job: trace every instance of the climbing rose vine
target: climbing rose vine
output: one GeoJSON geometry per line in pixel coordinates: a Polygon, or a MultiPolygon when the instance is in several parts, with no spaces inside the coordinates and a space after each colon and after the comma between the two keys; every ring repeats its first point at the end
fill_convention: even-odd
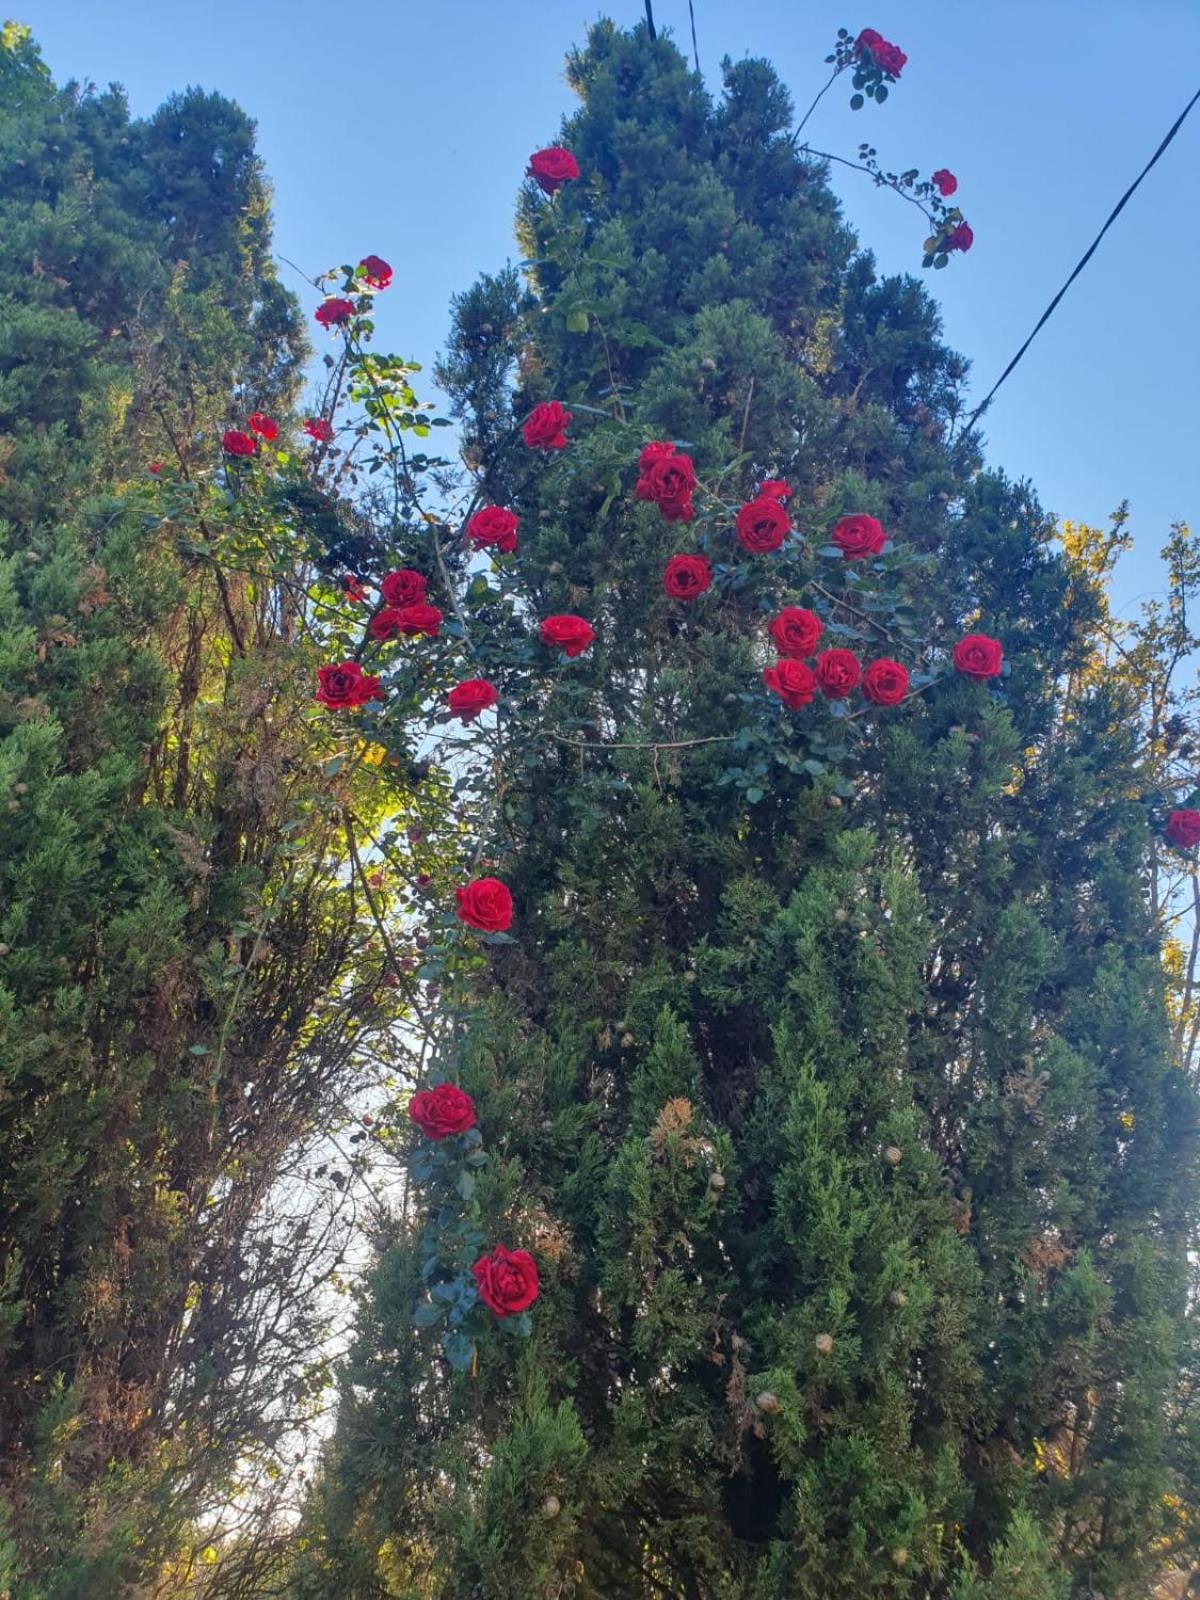
{"type": "MultiPolygon", "coordinates": [[[[920,208],[932,228],[924,243],[922,266],[945,268],[952,253],[970,250],[974,236],[959,207],[945,203],[958,191],[958,178],[944,166],[922,180],[918,168],[889,172],[879,162],[876,149],[867,142],[859,145],[857,163],[813,149],[814,158],[839,160],[868,174],[877,185],[891,189],[920,208]]],[[[851,109],[859,112],[869,100],[882,107],[900,78],[909,59],[905,51],[874,28],[866,27],[853,34],[846,28],[839,29],[832,51],[824,58],[834,71],[796,132],[802,130],[826,92],[840,75],[849,71],[852,80],[851,109]]]]}
{"type": "MultiPolygon", "coordinates": [[[[897,714],[951,670],[983,686],[1003,671],[1001,644],[979,631],[950,642],[922,638],[890,620],[900,575],[926,559],[890,537],[879,517],[850,492],[823,508],[800,505],[783,476],[750,476],[736,458],[701,476],[684,441],[648,438],[614,406],[606,415],[573,396],[539,399],[497,447],[519,474],[559,471],[575,450],[623,463],[618,489],[649,534],[669,542],[671,527],[687,524],[687,548],[662,557],[658,617],[673,629],[737,628],[750,658],[741,731],[728,735],[728,762],[718,782],[735,784],[751,806],[765,794],[774,761],[828,784],[835,801],[853,797],[858,754],[877,717],[897,714]]],[[[402,435],[426,436],[430,425],[409,386],[413,367],[370,350],[372,297],[393,281],[386,260],[370,254],[327,280],[315,319],[342,343],[339,389],[302,430],[315,446],[301,463],[315,477],[343,471],[363,436],[370,440],[370,470],[389,473],[404,514],[403,538],[387,549],[348,536],[336,546],[337,653],[317,671],[314,701],[355,762],[419,762],[406,746],[408,726],[453,724],[461,751],[535,751],[540,740],[588,746],[576,720],[557,726],[556,682],[585,684],[604,667],[604,614],[542,613],[537,574],[523,574],[518,512],[479,493],[459,514],[428,511],[419,496],[437,460],[412,455],[402,435]],[[366,422],[334,424],[345,396],[366,422]]],[[[425,1294],[413,1315],[416,1328],[435,1330],[451,1365],[469,1367],[492,1321],[523,1334],[540,1290],[535,1244],[516,1219],[503,1240],[483,1232],[473,1192],[489,1154],[473,1101],[458,1085],[453,1048],[435,1050],[408,1104],[412,1176],[425,1218],[422,1242],[425,1294]]],[[[409,895],[430,917],[411,960],[386,951],[382,986],[422,985],[426,1003],[449,1004],[440,984],[469,978],[521,920],[504,872],[505,846],[485,807],[476,853],[440,906],[421,830],[409,832],[409,895]]],[[[280,432],[273,420],[256,412],[221,438],[231,488],[241,495],[295,469],[288,455],[259,450],[280,432]]],[[[847,66],[880,92],[904,67],[904,53],[867,29],[841,47],[847,66]]],[[[559,225],[558,191],[582,176],[572,152],[553,146],[530,158],[533,199],[559,225]]],[[[362,875],[372,896],[392,895],[391,875],[378,865],[362,875]]],[[[943,168],[929,186],[953,194],[954,178],[943,168]]],[[[1190,837],[1176,813],[1166,829],[1172,839],[1190,837]]],[[[478,476],[479,485],[512,481],[499,471],[478,476]]]]}

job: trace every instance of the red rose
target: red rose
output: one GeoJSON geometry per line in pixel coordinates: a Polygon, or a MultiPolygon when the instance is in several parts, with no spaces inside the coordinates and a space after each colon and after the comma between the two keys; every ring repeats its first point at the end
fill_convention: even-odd
{"type": "Polygon", "coordinates": [[[475,1125],[476,1119],[474,1105],[470,1096],[453,1084],[443,1083],[433,1088],[415,1093],[410,1100],[408,1109],[410,1118],[428,1139],[437,1140],[463,1133],[475,1125]]]}
{"type": "Polygon", "coordinates": [[[906,54],[897,46],[884,40],[873,52],[878,65],[885,74],[898,80],[908,59],[906,54]]]}
{"type": "Polygon", "coordinates": [[[1200,811],[1189,809],[1173,809],[1170,814],[1165,829],[1166,838],[1174,845],[1181,849],[1190,850],[1200,843],[1200,811]]]}
{"type": "Polygon", "coordinates": [[[866,669],[862,679],[862,691],[865,698],[871,703],[882,706],[892,706],[903,700],[909,689],[909,674],[903,666],[892,660],[884,658],[871,662],[866,669]]]}
{"type": "Polygon", "coordinates": [[[368,625],[369,635],[377,641],[383,642],[397,636],[401,632],[400,623],[401,612],[399,608],[385,606],[374,614],[368,625]]]}
{"type": "Polygon", "coordinates": [[[856,39],[854,47],[856,54],[861,57],[865,52],[881,71],[894,78],[898,78],[907,60],[906,54],[896,46],[885,40],[876,30],[868,28],[862,30],[856,39]]]}
{"type": "Polygon", "coordinates": [[[544,619],[539,627],[539,636],[543,644],[561,649],[569,658],[578,657],[594,640],[594,630],[584,619],[572,614],[557,614],[544,619]]]}
{"type": "Polygon", "coordinates": [[[367,597],[366,591],[361,581],[351,574],[342,576],[341,587],[347,598],[355,602],[364,602],[367,597]]]}
{"type": "Polygon", "coordinates": [[[781,547],[790,529],[790,520],[780,500],[770,497],[763,497],[746,503],[739,509],[736,519],[736,536],[743,548],[752,554],[769,553],[781,547]]]}
{"type": "Polygon", "coordinates": [[[328,665],[318,669],[318,686],[315,696],[318,702],[331,709],[351,709],[362,705],[371,699],[383,699],[379,678],[364,674],[356,661],[348,661],[336,666],[328,665]]]}
{"type": "Polygon", "coordinates": [[[385,575],[380,586],[382,596],[387,606],[400,607],[425,599],[427,579],[422,574],[412,569],[398,569],[385,575]]]}
{"type": "Polygon", "coordinates": [[[853,514],[841,518],[833,530],[832,541],[842,552],[844,560],[856,560],[879,554],[886,540],[884,530],[877,519],[866,514],[853,514]]]}
{"type": "Polygon", "coordinates": [[[487,506],[475,513],[468,521],[465,528],[465,537],[475,549],[494,548],[503,553],[513,553],[517,547],[516,533],[518,522],[516,514],[507,509],[495,506],[487,506]]]}
{"type": "Polygon", "coordinates": [[[675,452],[674,447],[657,442],[644,448],[639,459],[639,476],[635,491],[637,498],[657,504],[664,519],[670,522],[692,519],[693,511],[691,496],[697,482],[692,460],[685,454],[675,452]]]}
{"type": "Polygon", "coordinates": [[[565,429],[572,419],[572,414],[566,411],[559,401],[542,402],[535,407],[522,427],[522,437],[527,447],[554,450],[565,448],[567,441],[565,429]]]}
{"type": "Polygon", "coordinates": [[[662,500],[658,503],[660,512],[664,520],[670,523],[693,520],[694,509],[690,496],[677,499],[662,500]]]}
{"type": "Polygon", "coordinates": [[[673,598],[688,601],[698,598],[711,584],[712,576],[709,564],[702,555],[675,555],[666,564],[663,576],[663,586],[666,593],[673,598]]]}
{"type": "Polygon", "coordinates": [[[332,441],[334,437],[334,430],[332,424],[324,418],[310,418],[303,424],[303,431],[316,441],[327,443],[332,441]]]}
{"type": "Polygon", "coordinates": [[[815,698],[817,682],[813,671],[803,662],[791,657],[778,660],[774,667],[763,670],[763,682],[789,709],[798,710],[809,704],[815,698]]]}
{"type": "Polygon", "coordinates": [[[815,613],[808,609],[797,607],[786,607],[770,622],[768,631],[781,655],[794,658],[803,658],[812,655],[822,631],[822,623],[815,613]]]}
{"type": "Polygon", "coordinates": [[[652,444],[643,450],[639,459],[639,476],[635,491],[637,498],[655,503],[687,497],[694,490],[696,483],[694,469],[689,457],[670,446],[652,444]]]}
{"type": "Polygon", "coordinates": [[[771,479],[765,479],[758,490],[758,498],[771,498],[780,500],[790,498],[793,492],[785,480],[771,479]]]}
{"type": "Polygon", "coordinates": [[[983,634],[967,634],[955,645],[952,654],[952,661],[955,671],[975,681],[984,681],[1000,674],[1003,657],[1002,647],[997,641],[983,634]]]}
{"type": "Polygon", "coordinates": [[[364,257],[358,265],[362,273],[361,281],[367,288],[377,291],[386,289],[391,284],[393,273],[390,264],[378,255],[371,254],[364,257]]]}
{"type": "Polygon", "coordinates": [[[676,453],[675,444],[665,441],[651,441],[645,445],[639,455],[638,464],[639,475],[644,474],[653,462],[662,459],[672,456],[676,453]]]}
{"type": "Polygon", "coordinates": [[[232,457],[247,457],[254,454],[256,448],[255,441],[247,434],[237,429],[228,429],[222,435],[222,447],[225,453],[232,457]]]}
{"type": "Polygon", "coordinates": [[[469,927],[485,932],[504,932],[511,926],[513,915],[512,897],[506,885],[493,877],[484,877],[455,890],[459,920],[469,927]]]}
{"type": "Polygon", "coordinates": [[[496,703],[499,697],[495,688],[487,679],[478,678],[463,681],[456,685],[448,692],[447,701],[450,711],[465,721],[471,720],[496,703]]]}
{"type": "Polygon", "coordinates": [[[268,442],[274,441],[278,434],[278,426],[271,418],[260,412],[254,412],[247,417],[247,425],[250,431],[268,442]]]}
{"type": "Polygon", "coordinates": [[[355,306],[350,300],[338,297],[331,297],[322,302],[313,315],[321,326],[329,328],[348,321],[355,314],[355,306]]]}
{"type": "Polygon", "coordinates": [[[947,169],[939,169],[931,174],[931,181],[938,190],[940,195],[944,198],[951,196],[957,191],[958,181],[954,174],[947,169]]]}
{"type": "Polygon", "coordinates": [[[973,231],[967,222],[963,221],[956,225],[941,241],[941,250],[947,253],[955,251],[966,252],[972,247],[974,237],[973,231]]]}
{"type": "Polygon", "coordinates": [[[395,609],[394,616],[398,631],[409,636],[425,635],[432,639],[437,637],[443,613],[433,605],[417,601],[395,609]]]}
{"type": "Polygon", "coordinates": [[[857,687],[862,677],[862,670],[859,662],[851,651],[841,648],[832,648],[821,652],[816,659],[816,677],[823,694],[828,699],[841,699],[857,687]]]}
{"type": "Polygon", "coordinates": [[[162,462],[151,462],[147,469],[150,474],[157,476],[162,472],[164,465],[162,462]]]}
{"type": "Polygon", "coordinates": [[[562,147],[554,146],[537,151],[531,156],[526,176],[532,177],[546,194],[552,194],[565,183],[579,179],[580,170],[571,152],[562,147]]]}
{"type": "Polygon", "coordinates": [[[523,1250],[510,1251],[498,1244],[491,1253],[475,1262],[471,1268],[479,1298],[499,1318],[521,1313],[529,1308],[537,1298],[539,1286],[536,1265],[531,1255],[523,1250]]]}

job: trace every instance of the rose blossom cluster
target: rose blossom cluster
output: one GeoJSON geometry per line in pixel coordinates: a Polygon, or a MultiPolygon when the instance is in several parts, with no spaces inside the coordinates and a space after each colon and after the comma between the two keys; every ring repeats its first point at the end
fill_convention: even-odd
{"type": "Polygon", "coordinates": [[[369,304],[369,294],[387,289],[392,282],[393,270],[390,264],[378,255],[370,254],[360,260],[356,268],[349,272],[346,289],[363,296],[359,305],[345,295],[327,295],[313,314],[318,324],[328,330],[342,327],[351,322],[358,311],[369,304]]]}
{"type": "Polygon", "coordinates": [[[908,58],[904,51],[894,44],[884,39],[878,31],[872,28],[863,28],[854,42],[854,53],[857,59],[867,67],[877,67],[880,73],[893,81],[899,79],[908,58]]]}
{"type": "MultiPolygon", "coordinates": [[[[822,651],[811,668],[806,660],[814,654],[823,626],[817,614],[803,607],[783,607],[767,628],[780,658],[762,672],[764,684],[791,710],[801,710],[821,695],[828,701],[843,700],[858,688],[868,703],[882,708],[896,705],[908,696],[910,681],[906,667],[887,657],[862,665],[850,649],[833,648],[822,651]]],[[[767,479],[754,498],[742,505],[735,518],[735,535],[742,548],[751,555],[769,555],[781,547],[792,527],[783,503],[792,493],[785,481],[767,479]]],[[[869,514],[857,513],[841,517],[831,532],[831,543],[846,561],[861,561],[881,554],[888,540],[880,521],[869,514]]],[[[671,556],[663,572],[663,590],[673,599],[688,602],[698,599],[713,583],[708,559],[698,554],[671,556]]],[[[982,680],[1000,673],[1002,657],[999,644],[981,635],[969,635],[956,646],[952,662],[960,674],[982,680]]],[[[692,463],[672,446],[654,445],[641,453],[639,485],[640,498],[655,498],[641,491],[642,478],[660,462],[672,462],[677,473],[685,470],[694,486],[692,463]]]]}
{"type": "MultiPolygon", "coordinates": [[[[924,245],[923,267],[946,267],[950,253],[966,253],[973,245],[974,233],[957,208],[949,208],[943,203],[958,191],[958,178],[945,166],[934,171],[926,182],[918,182],[916,169],[900,175],[883,171],[872,146],[864,142],[859,148],[858,168],[870,174],[878,185],[889,187],[917,204],[934,227],[924,245]]],[[[889,98],[890,89],[900,78],[909,58],[902,49],[870,26],[853,35],[846,28],[839,28],[832,52],[824,59],[834,67],[834,77],[848,69],[852,71],[851,110],[859,111],[869,99],[881,105],[889,98]]]]}
{"type": "Polygon", "coordinates": [[[263,412],[256,411],[249,414],[246,420],[246,431],[234,428],[225,430],[221,439],[222,448],[226,456],[233,458],[243,458],[253,456],[259,448],[259,441],[269,443],[277,437],[279,430],[277,423],[263,412]]]}
{"type": "Polygon", "coordinates": [[[764,683],[789,709],[798,710],[811,703],[819,692],[828,700],[842,700],[859,687],[868,703],[886,707],[898,704],[909,692],[909,674],[901,664],[884,657],[873,661],[864,669],[853,652],[844,648],[829,648],[818,653],[812,668],[805,659],[814,655],[824,626],[814,612],[800,607],[784,607],[770,622],[767,630],[781,658],[763,672],[764,683]]]}
{"type": "Polygon", "coordinates": [[[898,81],[908,60],[906,53],[873,28],[864,28],[853,38],[846,28],[840,28],[831,54],[825,60],[836,68],[833,76],[849,67],[853,72],[853,92],[850,102],[851,109],[860,111],[868,98],[882,105],[888,98],[890,86],[898,81]]]}
{"type": "MultiPolygon", "coordinates": [[[[762,671],[763,684],[790,710],[800,710],[817,700],[843,701],[857,690],[869,705],[885,708],[901,703],[910,692],[910,674],[902,664],[885,656],[863,664],[851,650],[839,646],[816,650],[824,628],[818,614],[804,607],[784,606],[767,625],[779,659],[762,671]]],[[[412,568],[389,572],[380,583],[381,603],[368,624],[369,637],[381,643],[399,636],[437,638],[443,614],[426,600],[427,578],[412,568]]],[[[656,504],[667,522],[691,519],[697,479],[691,458],[669,441],[650,441],[638,457],[637,498],[656,504]]],[[[768,478],[734,516],[736,542],[751,556],[767,556],[779,550],[792,530],[786,506],[792,490],[784,480],[768,478]]],[[[464,925],[486,934],[504,933],[511,926],[513,909],[510,891],[496,878],[481,878],[456,891],[458,917],[464,925]]],[[[464,537],[469,548],[505,557],[517,553],[519,518],[507,507],[488,505],[475,510],[465,522],[464,537]]],[[[330,709],[353,709],[380,695],[379,678],[365,676],[355,662],[321,669],[317,698],[330,709]]],[[[830,543],[848,563],[868,560],[882,554],[888,539],[880,520],[865,512],[840,516],[830,533],[830,543]]],[[[683,553],[668,558],[662,578],[664,592],[675,601],[694,602],[710,589],[714,575],[705,555],[683,553]]],[[[981,682],[998,675],[1003,665],[1000,644],[984,634],[968,634],[955,645],[951,662],[960,675],[981,682]]],[[[572,660],[588,649],[596,637],[589,621],[574,614],[554,614],[538,623],[539,641],[572,660]]],[[[486,678],[472,678],[456,684],[446,696],[449,714],[470,722],[498,702],[498,690],[486,678]]],[[[529,448],[556,449],[571,415],[555,400],[536,407],[524,429],[529,448]]],[[[366,594],[358,579],[343,580],[353,599],[366,594]]]]}
{"type": "MultiPolygon", "coordinates": [[[[786,607],[769,623],[768,630],[781,658],[763,672],[764,683],[791,710],[800,710],[814,701],[819,693],[827,700],[842,700],[859,688],[867,703],[886,708],[900,703],[909,693],[910,678],[906,667],[889,658],[874,659],[864,668],[852,651],[838,647],[819,652],[811,668],[805,659],[813,655],[823,627],[816,614],[804,608],[786,607]]],[[[958,674],[981,683],[1001,674],[1004,656],[999,642],[983,634],[971,634],[958,641],[952,652],[952,665],[958,674]]]]}

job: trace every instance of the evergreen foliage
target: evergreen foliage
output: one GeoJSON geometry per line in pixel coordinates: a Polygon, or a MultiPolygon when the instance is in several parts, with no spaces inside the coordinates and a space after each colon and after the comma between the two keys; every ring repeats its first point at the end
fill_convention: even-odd
{"type": "MultiPolygon", "coordinates": [[[[292,1585],[296,1596],[788,1600],[1137,1596],[1159,1566],[1175,1480],[1168,1410],[1178,1384],[1196,1179],[1196,1098],[1170,1052],[1157,935],[1142,892],[1148,837],[1127,697],[1086,668],[1099,602],[1052,548],[1053,525],[1027,487],[981,469],[978,440],[957,427],[964,364],[941,344],[936,309],[914,280],[883,278],[842,221],[824,175],[793,148],[789,96],[763,61],[728,65],[715,103],[670,41],[600,23],[568,69],[582,105],[562,134],[583,175],[549,202],[528,186],[517,219],[527,270],[484,279],[460,298],[443,377],[461,412],[476,496],[520,514],[517,617],[579,611],[596,626],[596,646],[540,695],[522,686],[517,719],[551,732],[507,743],[486,851],[516,900],[515,942],[488,951],[488,975],[443,995],[451,1030],[440,1066],[472,1094],[491,1157],[472,1185],[471,1214],[484,1236],[533,1251],[542,1281],[529,1339],[483,1338],[471,1370],[455,1371],[419,1318],[430,1217],[417,1205],[397,1216],[365,1288],[334,1441],[292,1585]],[[783,600],[815,605],[841,641],[919,659],[977,621],[1003,642],[1012,670],[999,692],[947,673],[886,718],[844,720],[845,738],[799,735],[760,687],[764,622],[783,600]],[[719,582],[700,620],[662,595],[662,564],[695,536],[632,497],[631,462],[653,438],[684,441],[702,479],[736,502],[764,476],[787,478],[803,548],[788,568],[744,562],[719,582]],[[851,510],[880,517],[898,551],[879,568],[896,601],[873,610],[871,584],[831,591],[821,546],[834,519],[851,510]],[[571,446],[534,467],[513,434],[534,403],[553,398],[574,413],[571,446]]],[[[481,613],[503,627],[486,583],[481,613]]]]}
{"type": "Polygon", "coordinates": [[[121,93],[55,88],[25,30],[7,24],[0,39],[0,1589],[26,1600],[144,1593],[187,1515],[224,1492],[239,1462],[270,1466],[286,1416],[303,1415],[322,1383],[310,1218],[266,1225],[260,1213],[287,1153],[340,1115],[340,1098],[389,1012],[372,1001],[382,965],[362,896],[347,893],[343,809],[357,790],[326,775],[311,728],[310,553],[321,563],[323,499],[310,485],[298,510],[283,485],[300,474],[281,453],[277,485],[221,466],[220,430],[255,406],[287,420],[305,351],[294,302],[273,274],[266,191],[248,118],[221,97],[188,90],[145,121],[132,119],[121,93]]]}

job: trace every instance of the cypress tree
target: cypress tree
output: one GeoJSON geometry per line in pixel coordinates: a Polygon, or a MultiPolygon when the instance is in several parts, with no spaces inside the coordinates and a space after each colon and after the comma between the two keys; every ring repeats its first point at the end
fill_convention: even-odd
{"type": "Polygon", "coordinates": [[[280,1439],[320,1386],[322,1316],[312,1281],[337,1262],[304,1212],[262,1216],[285,1157],[330,1121],[389,1013],[374,923],[361,894],[347,894],[343,810],[359,794],[353,776],[326,769],[326,734],[311,719],[312,617],[338,614],[329,544],[347,533],[289,448],[287,426],[305,348],[294,302],[272,270],[267,192],[248,117],[229,101],[193,89],[137,121],[120,93],[55,87],[26,31],[8,24],[0,37],[0,1589],[33,1600],[146,1592],[191,1514],[226,1495],[236,1475],[278,1470],[280,1439]],[[240,459],[222,452],[222,431],[248,416],[261,442],[240,459]]]}
{"type": "Polygon", "coordinates": [[[397,1214],[364,1289],[333,1442],[293,1587],[297,1595],[820,1599],[867,1594],[969,1600],[1141,1594],[1160,1561],[1174,1480],[1167,1408],[1178,1385],[1196,1176],[1196,1098],[1170,1054],[1157,936],[1141,891],[1148,841],[1127,698],[1086,666],[1098,596],[1072,580],[1031,488],[981,467],[979,438],[959,426],[965,363],[942,345],[936,307],[914,279],[882,277],[842,220],[823,171],[794,146],[789,97],[766,62],[728,63],[714,102],[670,40],[599,23],[568,69],[581,103],[561,134],[581,173],[549,199],[530,183],[517,212],[525,269],[485,278],[459,298],[443,378],[462,415],[474,498],[518,513],[518,553],[466,590],[478,666],[501,685],[503,742],[491,776],[482,859],[513,893],[512,939],[447,972],[444,1040],[431,1074],[470,1093],[484,1146],[414,1138],[412,1204],[397,1214]],[[765,625],[784,603],[812,607],[830,644],[901,659],[917,692],[897,707],[785,710],[764,689],[765,625]],[[531,1311],[501,1320],[472,1301],[471,1258],[498,1242],[532,1253],[541,1289],[531,1311]],[[688,453],[699,479],[696,520],[667,520],[633,495],[634,459],[654,439],[688,453]],[[731,513],[765,479],[787,480],[795,538],[771,557],[738,548],[731,513]],[[513,640],[547,614],[581,613],[596,629],[592,649],[553,668],[513,640]],[[891,541],[876,563],[840,563],[828,531],[846,513],[878,517],[891,541]],[[949,668],[950,646],[972,629],[1001,640],[1009,673],[983,684],[949,668]],[[539,458],[518,437],[533,405],[556,399],[572,413],[567,444],[539,458]],[[702,551],[715,581],[693,606],[663,594],[664,562],[702,551]]]}

